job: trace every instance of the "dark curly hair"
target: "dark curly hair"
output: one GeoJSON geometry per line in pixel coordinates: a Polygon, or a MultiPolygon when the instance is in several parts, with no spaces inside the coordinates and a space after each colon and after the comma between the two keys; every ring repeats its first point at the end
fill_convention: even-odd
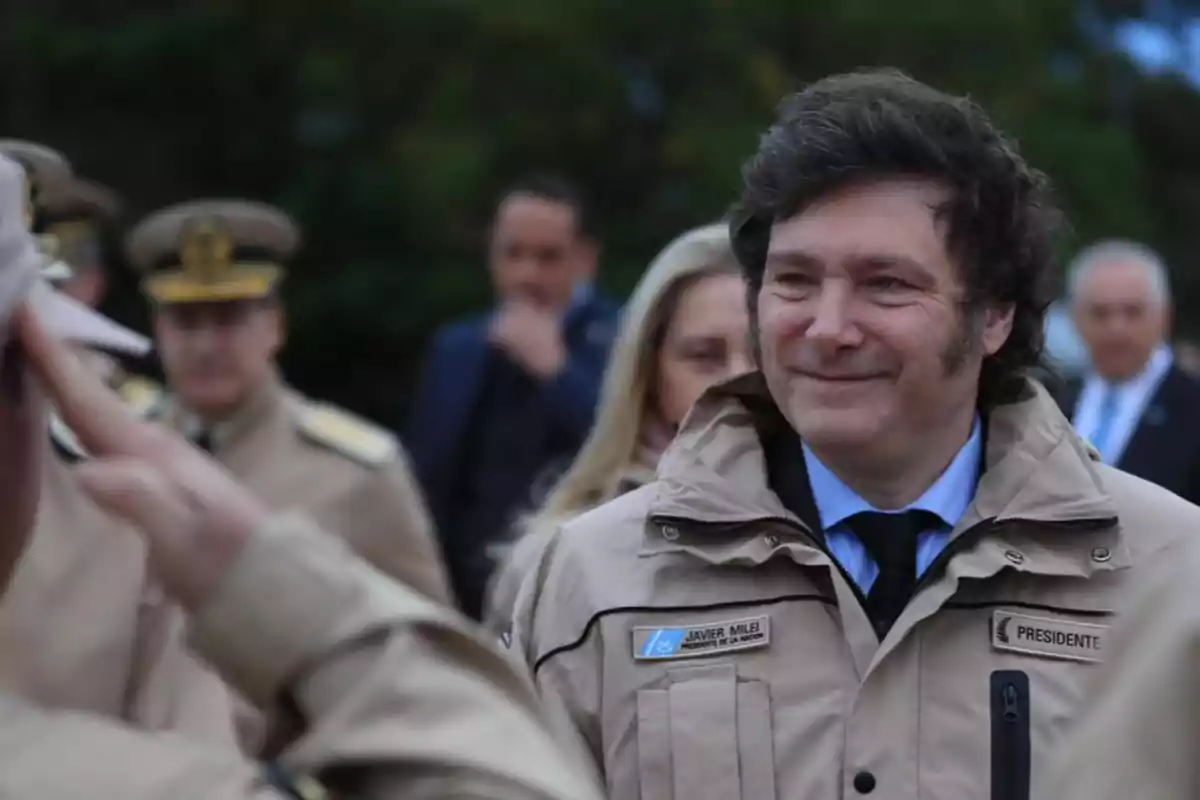
{"type": "Polygon", "coordinates": [[[984,308],[1012,306],[1014,313],[1012,333],[1001,349],[983,362],[979,395],[981,407],[1014,402],[1024,389],[1027,370],[1042,366],[1044,314],[1054,296],[1053,256],[1065,221],[1051,198],[1047,177],[1025,164],[1014,143],[995,128],[983,110],[969,99],[947,95],[894,70],[873,70],[828,77],[783,100],[776,121],[762,137],[758,151],[743,167],[744,194],[730,221],[733,246],[749,282],[752,312],[762,282],[772,223],[795,215],[830,191],[859,180],[896,176],[920,176],[943,182],[953,190],[950,200],[936,211],[946,224],[946,245],[959,268],[966,292],[964,303],[970,321],[984,308]]]}

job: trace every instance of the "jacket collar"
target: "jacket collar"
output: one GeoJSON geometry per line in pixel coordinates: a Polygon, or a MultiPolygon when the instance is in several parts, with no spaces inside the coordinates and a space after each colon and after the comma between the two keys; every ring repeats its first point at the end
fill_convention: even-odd
{"type": "MultiPolygon", "coordinates": [[[[712,388],[697,404],[659,464],[658,491],[650,508],[653,517],[728,524],[767,518],[787,519],[808,526],[787,510],[769,486],[762,440],[786,423],[774,405],[761,374],[756,372],[712,388]]],[[[1118,516],[1115,502],[1102,486],[1095,465],[1098,457],[1077,435],[1044,388],[1030,380],[1020,401],[996,408],[988,415],[983,473],[972,505],[959,528],[987,519],[1057,524],[1062,523],[1113,521],[1118,516]]]]}

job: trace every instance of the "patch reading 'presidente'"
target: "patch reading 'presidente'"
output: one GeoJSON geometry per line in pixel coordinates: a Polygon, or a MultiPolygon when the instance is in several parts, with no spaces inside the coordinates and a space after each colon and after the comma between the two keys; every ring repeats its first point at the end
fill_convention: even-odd
{"type": "Polygon", "coordinates": [[[770,617],[765,615],[734,620],[708,623],[691,626],[665,627],[635,627],[633,633],[633,655],[636,660],[665,660],[690,658],[744,650],[764,648],[770,645],[770,617]]]}
{"type": "Polygon", "coordinates": [[[1109,630],[1108,626],[1064,620],[1028,616],[1004,611],[997,611],[993,614],[991,635],[993,648],[1002,651],[1084,662],[1101,662],[1109,630]]]}

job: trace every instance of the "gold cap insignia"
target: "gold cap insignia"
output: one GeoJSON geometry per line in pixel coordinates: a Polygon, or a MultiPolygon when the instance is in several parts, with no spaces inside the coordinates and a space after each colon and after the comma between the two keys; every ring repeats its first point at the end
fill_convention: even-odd
{"type": "Polygon", "coordinates": [[[233,266],[234,243],[227,231],[214,219],[208,219],[190,226],[183,232],[180,247],[181,262],[184,275],[189,279],[201,283],[216,283],[226,277],[233,266]]]}

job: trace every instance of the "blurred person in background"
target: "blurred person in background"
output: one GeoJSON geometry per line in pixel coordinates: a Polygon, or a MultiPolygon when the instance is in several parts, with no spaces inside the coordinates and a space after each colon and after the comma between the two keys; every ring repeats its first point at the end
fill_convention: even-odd
{"type": "MultiPolygon", "coordinates": [[[[102,229],[114,220],[118,207],[117,197],[106,189],[83,181],[74,175],[73,168],[63,154],[42,144],[18,140],[2,140],[0,144],[0,152],[25,167],[27,173],[38,181],[31,202],[31,226],[48,261],[42,276],[55,288],[89,307],[97,307],[105,289],[105,278],[102,263],[101,238],[102,229]]],[[[117,386],[126,378],[119,361],[110,354],[79,348],[79,354],[112,386],[117,386]]]]}
{"type": "Polygon", "coordinates": [[[1088,348],[1090,371],[1067,384],[1060,403],[1080,434],[1100,453],[1105,462],[1157,484],[1193,502],[1200,503],[1200,382],[1180,367],[1167,343],[1171,311],[1171,296],[1167,268],[1157,254],[1142,244],[1123,241],[1102,241],[1082,251],[1070,265],[1068,283],[1076,327],[1088,348]]]}
{"type": "MultiPolygon", "coordinates": [[[[439,601],[450,602],[448,583],[427,510],[398,441],[385,430],[330,404],[307,398],[286,384],[274,360],[285,340],[284,310],[279,292],[286,262],[299,245],[299,228],[284,212],[269,206],[242,200],[208,200],[177,205],[152,214],[130,233],[127,244],[132,263],[143,272],[142,290],[152,303],[154,334],[170,390],[146,414],[187,437],[212,456],[272,508],[301,508],[312,513],[325,529],[341,535],[356,552],[387,575],[439,601]]],[[[248,713],[241,718],[248,747],[256,751],[256,716],[248,713]]]]}
{"type": "MultiPolygon", "coordinates": [[[[39,199],[39,213],[35,230],[54,258],[53,271],[46,276],[51,284],[67,295],[92,308],[98,308],[107,294],[109,277],[105,257],[106,236],[113,231],[120,213],[120,199],[111,189],[77,176],[72,176],[70,180],[54,183],[39,199]]],[[[160,394],[162,388],[154,381],[134,371],[128,363],[93,350],[80,350],[81,357],[138,412],[145,412],[160,394]]]]}
{"type": "MultiPolygon", "coordinates": [[[[50,413],[48,439],[55,445],[42,459],[40,496],[36,526],[0,605],[0,686],[43,707],[93,712],[148,730],[171,730],[236,748],[232,701],[223,683],[188,652],[183,611],[164,594],[158,581],[151,573],[144,542],[134,531],[96,506],[76,484],[70,470],[88,457],[57,414],[50,413]]],[[[71,182],[70,166],[60,154],[39,144],[0,142],[0,151],[24,164],[28,227],[47,231],[45,201],[71,182]]],[[[76,352],[106,357],[111,354],[140,355],[150,347],[147,339],[94,316],[90,327],[98,333],[75,343],[76,352]]],[[[63,255],[44,232],[37,239],[45,247],[43,276],[61,277],[55,257],[63,255]]]]}
{"type": "Polygon", "coordinates": [[[148,413],[186,435],[275,508],[298,506],[314,511],[330,530],[339,531],[362,556],[384,572],[439,600],[448,600],[447,584],[434,541],[430,519],[398,442],[383,429],[332,405],[300,395],[283,381],[275,360],[286,339],[284,310],[279,292],[287,260],[299,246],[298,226],[282,211],[263,204],[237,200],[196,201],[167,208],[146,218],[130,233],[127,244],[132,261],[143,273],[142,290],[152,303],[155,339],[171,391],[148,413]]]}
{"type": "Polygon", "coordinates": [[[658,464],[657,478],[559,526],[518,594],[510,650],[528,664],[547,704],[575,722],[614,800],[758,800],[762,798],[929,800],[1042,798],[1051,750],[1086,701],[1085,688],[1127,575],[1153,576],[1200,527],[1200,510],[1158,487],[1096,461],[1044,389],[1025,374],[1039,359],[1060,221],[1047,181],[969,98],[950,96],[889,69],[828,77],[787,98],[743,170],[742,206],[731,225],[732,245],[745,274],[758,372],[714,386],[696,403],[658,464]]]}
{"type": "Polygon", "coordinates": [[[98,308],[108,289],[107,269],[104,260],[104,235],[116,222],[120,209],[120,200],[111,189],[74,175],[70,180],[49,187],[40,200],[38,232],[52,240],[54,256],[68,267],[69,271],[58,284],[59,290],[92,308],[98,308]]]}
{"type": "Polygon", "coordinates": [[[524,533],[492,582],[486,618],[490,630],[507,639],[518,589],[556,528],[570,519],[653,480],[658,460],[694,402],[714,383],[753,369],[744,284],[731,248],[727,224],[714,224],[687,232],[670,243],[649,266],[626,305],[603,384],[596,423],[580,453],[539,510],[524,524],[524,533]]]}
{"type": "MultiPolygon", "coordinates": [[[[302,724],[280,761],[265,764],[183,737],[142,732],[92,715],[41,710],[9,692],[0,692],[0,796],[10,800],[89,797],[131,800],[222,800],[474,798],[478,800],[594,800],[599,796],[571,756],[569,740],[551,731],[526,680],[455,612],[382,575],[301,514],[273,512],[214,462],[168,430],[138,420],[62,343],[68,341],[118,349],[134,338],[86,308],[50,291],[38,276],[44,260],[21,217],[22,170],[0,157],[0,509],[0,595],[5,594],[40,510],[47,403],[55,406],[93,457],[70,476],[94,503],[137,527],[148,547],[148,557],[166,592],[190,610],[192,642],[242,691],[274,709],[294,709],[302,724]]],[[[4,661],[19,655],[6,647],[0,653],[4,661]]]]}
{"type": "Polygon", "coordinates": [[[495,546],[506,541],[515,518],[537,502],[535,486],[543,475],[560,472],[581,447],[590,429],[619,308],[593,290],[599,249],[584,200],[575,188],[557,178],[543,177],[521,182],[503,195],[494,215],[489,250],[489,270],[497,301],[495,310],[451,324],[436,332],[418,388],[406,440],[437,524],[458,601],[467,614],[480,618],[486,585],[495,566],[495,546]]]}

